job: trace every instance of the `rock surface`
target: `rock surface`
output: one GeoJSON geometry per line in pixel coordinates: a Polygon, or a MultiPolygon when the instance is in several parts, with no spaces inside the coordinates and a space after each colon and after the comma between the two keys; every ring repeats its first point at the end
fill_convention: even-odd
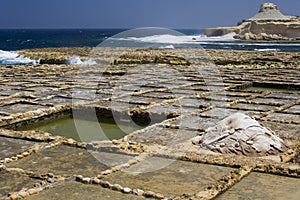
{"type": "Polygon", "coordinates": [[[265,3],[261,4],[259,12],[251,18],[250,17],[249,21],[264,20],[273,20],[288,21],[292,20],[293,17],[291,16],[286,16],[281,13],[276,5],[272,3],[266,2],[268,3],[265,3]]]}
{"type": "Polygon", "coordinates": [[[300,40],[300,17],[292,16],[286,16],[281,13],[276,5],[271,3],[263,3],[260,8],[259,12],[251,18],[246,20],[234,27],[227,27],[209,28],[205,30],[204,35],[209,36],[223,36],[227,34],[234,34],[234,38],[238,39],[247,40],[274,40],[281,41],[279,40],[290,41],[295,41],[300,40]]]}
{"type": "Polygon", "coordinates": [[[181,65],[190,65],[189,61],[182,57],[172,53],[163,49],[137,49],[133,51],[120,56],[114,60],[114,65],[123,64],[151,64],[149,63],[156,64],[160,64],[181,65]]]}
{"type": "MultiPolygon", "coordinates": [[[[43,120],[69,111],[72,103],[72,91],[78,91],[85,96],[94,94],[97,87],[96,99],[90,102],[89,98],[81,99],[77,108],[96,108],[97,113],[110,114],[106,111],[111,108],[113,87],[137,85],[114,99],[125,102],[130,97],[129,111],[144,113],[149,111],[152,117],[165,113],[170,117],[163,122],[131,134],[121,140],[84,143],[38,131],[27,131],[19,132],[0,128],[0,142],[10,140],[10,148],[8,153],[0,159],[0,199],[17,199],[29,195],[31,199],[100,199],[144,199],[146,191],[152,191],[153,199],[212,199],[224,192],[226,199],[234,199],[231,194],[252,199],[273,199],[280,196],[284,199],[292,199],[290,195],[300,196],[290,191],[297,191],[300,182],[299,147],[300,114],[299,73],[300,52],[213,50],[206,50],[217,66],[220,74],[190,70],[203,50],[182,48],[168,49],[168,55],[177,55],[157,64],[156,68],[147,68],[152,63],[154,55],[160,55],[159,51],[136,51],[131,54],[123,54],[124,48],[106,48],[98,51],[99,58],[95,57],[99,63],[105,61],[108,73],[104,76],[99,75],[93,66],[82,66],[68,64],[60,65],[52,64],[1,66],[0,99],[0,124],[1,128],[18,123],[34,123],[39,119],[43,120]],[[280,156],[250,157],[233,154],[216,154],[207,150],[199,153],[198,147],[191,144],[190,139],[195,136],[196,131],[206,130],[230,113],[240,111],[254,117],[265,127],[269,127],[290,143],[290,149],[280,156]],[[144,59],[150,64],[145,64],[142,72],[129,74],[128,79],[118,78],[134,67],[140,68],[140,61],[144,59]],[[206,85],[202,80],[203,75],[209,77],[213,84],[216,95],[209,94],[206,85]],[[130,174],[125,172],[143,171],[162,164],[166,166],[148,173],[130,174]],[[184,61],[181,57],[192,63],[191,65],[176,65],[168,62],[172,60],[184,61]],[[87,79],[77,79],[76,75],[80,68],[87,79]],[[122,63],[121,55],[133,61],[131,65],[122,63]],[[113,58],[120,58],[120,65],[109,65],[113,58]],[[116,184],[120,184],[124,189],[120,191],[111,189],[116,184]],[[270,191],[277,191],[273,198],[269,198],[270,191]],[[224,84],[214,83],[220,76],[224,84]],[[259,171],[261,178],[251,179],[259,171]],[[177,70],[182,74],[170,73],[170,69],[177,70]],[[23,148],[24,141],[31,141],[29,145],[23,148]],[[155,70],[161,66],[166,71],[155,70]],[[278,187],[272,188],[274,181],[278,187]]],[[[66,60],[73,55],[79,55],[82,61],[88,59],[90,48],[48,48],[42,49],[19,50],[21,55],[25,54],[33,58],[49,60],[56,58],[66,60]]],[[[226,141],[221,141],[220,146],[226,147],[226,141]]],[[[166,59],[166,53],[161,55],[166,59]]]]}
{"type": "Polygon", "coordinates": [[[222,153],[229,153],[242,154],[248,156],[254,156],[275,155],[286,151],[288,147],[286,143],[272,132],[272,131],[260,125],[257,121],[242,113],[235,113],[220,121],[217,125],[213,127],[208,128],[204,134],[197,136],[193,140],[193,144],[199,144],[202,148],[222,153]]]}

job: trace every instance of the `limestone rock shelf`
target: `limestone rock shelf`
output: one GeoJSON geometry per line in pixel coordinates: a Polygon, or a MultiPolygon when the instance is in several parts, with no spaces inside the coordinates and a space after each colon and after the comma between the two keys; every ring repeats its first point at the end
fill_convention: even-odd
{"type": "MultiPolygon", "coordinates": [[[[0,199],[55,199],[59,198],[84,199],[110,198],[115,199],[185,199],[242,198],[274,199],[278,196],[283,199],[291,199],[299,194],[291,192],[296,190],[300,180],[299,150],[300,142],[300,93],[299,52],[247,51],[217,50],[183,49],[130,51],[130,54],[124,54],[125,49],[104,48],[99,50],[94,58],[101,64],[95,66],[63,64],[13,65],[0,67],[0,141],[1,145],[0,164],[0,199]],[[83,108],[100,112],[105,116],[114,112],[126,112],[130,117],[151,120],[161,116],[162,120],[145,128],[130,133],[119,140],[82,142],[41,131],[15,131],[10,128],[19,123],[33,122],[69,112],[74,108],[83,108]],[[238,112],[247,114],[256,120],[263,126],[272,130],[288,144],[288,149],[270,156],[266,153],[251,157],[239,154],[214,152],[192,144],[192,138],[206,131],[228,116],[238,112]],[[163,60],[155,59],[163,54],[163,60]],[[271,193],[275,188],[276,194],[271,193]],[[257,182],[263,184],[255,186],[257,182]]],[[[43,57],[65,60],[75,54],[80,56],[82,60],[88,59],[92,49],[86,48],[41,49],[21,50],[20,54],[39,59],[43,57]]]]}
{"type": "Polygon", "coordinates": [[[209,36],[223,36],[227,34],[231,34],[234,35],[234,38],[244,40],[252,40],[277,41],[281,41],[300,42],[300,17],[294,16],[286,16],[282,14],[279,10],[277,6],[271,3],[263,3],[261,6],[259,11],[256,15],[249,19],[244,20],[235,27],[227,27],[209,28],[205,30],[204,35],[209,36]]]}

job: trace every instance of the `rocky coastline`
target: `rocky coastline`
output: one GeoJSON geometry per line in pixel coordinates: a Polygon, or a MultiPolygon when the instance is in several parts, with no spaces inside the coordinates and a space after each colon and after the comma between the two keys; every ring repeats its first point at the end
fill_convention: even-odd
{"type": "Polygon", "coordinates": [[[230,34],[236,39],[251,41],[265,41],[288,42],[300,42],[300,16],[286,16],[281,13],[276,5],[272,3],[263,3],[261,6],[259,11],[256,15],[249,19],[244,20],[236,26],[232,27],[225,27],[209,28],[204,31],[203,35],[210,37],[213,36],[224,36],[230,34]]]}

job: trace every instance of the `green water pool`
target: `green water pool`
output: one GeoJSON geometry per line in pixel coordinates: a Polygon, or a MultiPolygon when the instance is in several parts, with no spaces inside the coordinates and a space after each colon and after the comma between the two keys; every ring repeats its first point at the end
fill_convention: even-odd
{"type": "Polygon", "coordinates": [[[133,122],[126,122],[118,121],[118,123],[115,123],[114,119],[110,118],[106,118],[100,119],[94,121],[90,120],[79,119],[75,119],[70,116],[65,116],[57,118],[46,120],[39,122],[22,126],[15,129],[19,131],[32,130],[39,130],[43,131],[48,132],[54,135],[59,135],[67,138],[71,138],[77,141],[89,142],[92,141],[106,140],[119,139],[132,132],[139,129],[146,127],[147,126],[138,125],[133,122]]]}

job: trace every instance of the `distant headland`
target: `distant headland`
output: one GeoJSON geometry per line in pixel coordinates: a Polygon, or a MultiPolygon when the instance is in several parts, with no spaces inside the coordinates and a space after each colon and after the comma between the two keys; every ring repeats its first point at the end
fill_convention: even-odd
{"type": "Polygon", "coordinates": [[[262,3],[259,12],[252,17],[243,21],[238,23],[237,26],[231,27],[225,27],[209,28],[204,31],[203,35],[208,36],[216,36],[233,35],[234,38],[244,40],[257,40],[294,41],[300,42],[300,16],[289,16],[283,15],[275,4],[271,3],[262,3]]]}

